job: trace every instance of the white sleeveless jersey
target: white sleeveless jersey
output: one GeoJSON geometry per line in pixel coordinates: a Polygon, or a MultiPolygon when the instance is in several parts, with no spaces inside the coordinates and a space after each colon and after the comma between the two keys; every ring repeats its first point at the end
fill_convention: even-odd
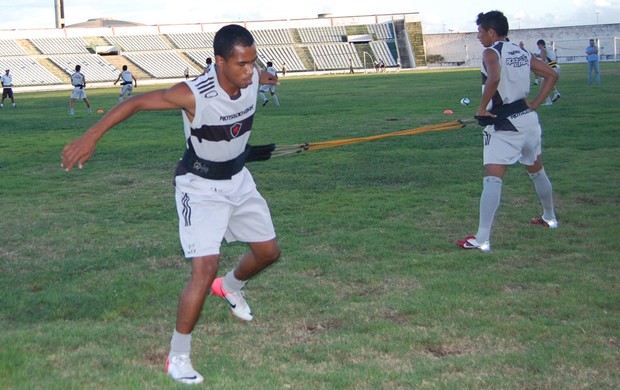
{"type": "MultiPolygon", "coordinates": [[[[500,69],[500,81],[496,92],[486,108],[489,110],[503,104],[509,104],[527,97],[529,93],[530,81],[530,73],[531,53],[508,41],[499,41],[494,43],[491,47],[484,49],[495,51],[499,57],[500,69]]],[[[483,63],[482,70],[482,75],[483,93],[485,84],[487,77],[487,71],[483,63]]]]}
{"type": "Polygon", "coordinates": [[[241,90],[239,96],[231,97],[221,88],[217,80],[216,66],[212,66],[207,72],[192,80],[185,81],[193,93],[196,101],[195,115],[191,123],[183,111],[183,119],[185,136],[188,148],[192,147],[198,157],[206,160],[219,162],[231,160],[237,157],[244,151],[250,135],[256,106],[259,75],[255,69],[252,79],[252,84],[241,90]]]}
{"type": "Polygon", "coordinates": [[[81,72],[76,72],[71,75],[72,85],[76,87],[82,86],[84,83],[85,78],[81,72]]]}
{"type": "Polygon", "coordinates": [[[120,75],[123,82],[127,83],[131,83],[133,79],[133,76],[131,72],[127,70],[126,71],[122,71],[120,75]]]}

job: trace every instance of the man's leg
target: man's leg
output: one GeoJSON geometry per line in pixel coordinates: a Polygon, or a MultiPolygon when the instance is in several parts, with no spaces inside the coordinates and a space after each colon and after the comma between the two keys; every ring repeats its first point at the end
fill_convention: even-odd
{"type": "MultiPolygon", "coordinates": [[[[533,166],[526,166],[527,171],[534,184],[535,189],[543,208],[543,213],[542,218],[546,225],[553,228],[557,227],[556,217],[554,211],[552,185],[544,169],[541,156],[539,154],[533,166]]],[[[538,224],[538,219],[536,218],[531,221],[538,224]]]]}
{"type": "Polygon", "coordinates": [[[172,336],[169,356],[166,365],[166,373],[176,381],[187,384],[197,384],[202,382],[204,378],[194,370],[190,360],[191,346],[191,335],[200,315],[203,305],[212,283],[217,273],[219,262],[219,255],[192,258],[192,273],[190,279],[186,284],[180,296],[178,305],[176,326],[172,336]]]}
{"type": "Polygon", "coordinates": [[[496,164],[487,164],[485,167],[485,176],[483,180],[483,189],[480,200],[480,206],[479,225],[478,230],[475,236],[479,243],[490,241],[490,235],[495,213],[499,206],[501,198],[502,180],[507,166],[496,164]]]}
{"type": "Polygon", "coordinates": [[[224,277],[217,278],[212,285],[212,293],[227,300],[230,305],[234,315],[245,321],[250,321],[254,318],[252,312],[241,291],[248,280],[272,264],[280,257],[280,251],[276,238],[265,242],[253,243],[249,243],[250,250],[243,257],[238,264],[236,268],[227,273],[224,277]]]}

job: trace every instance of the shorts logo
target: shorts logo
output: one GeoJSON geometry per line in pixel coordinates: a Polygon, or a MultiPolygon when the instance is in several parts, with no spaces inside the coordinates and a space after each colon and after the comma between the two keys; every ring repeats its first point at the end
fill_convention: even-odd
{"type": "Polygon", "coordinates": [[[232,137],[235,138],[239,135],[241,130],[242,124],[240,123],[235,123],[235,124],[231,126],[230,131],[232,137]]]}
{"type": "Polygon", "coordinates": [[[484,145],[487,146],[490,144],[491,134],[485,131],[483,131],[484,135],[484,145]]]}

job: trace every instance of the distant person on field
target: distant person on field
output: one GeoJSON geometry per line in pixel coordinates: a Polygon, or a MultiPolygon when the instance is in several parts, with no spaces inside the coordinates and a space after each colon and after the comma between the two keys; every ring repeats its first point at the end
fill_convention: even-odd
{"type": "Polygon", "coordinates": [[[349,74],[354,74],[354,70],[352,60],[352,58],[350,58],[349,61],[349,74]]]}
{"type": "MultiPolygon", "coordinates": [[[[265,85],[260,85],[259,89],[258,94],[263,101],[262,106],[264,107],[269,101],[264,92],[269,92],[274,101],[275,105],[278,107],[280,107],[278,96],[276,94],[276,85],[263,84],[265,85]]],[[[270,61],[268,61],[266,71],[270,74],[276,76],[276,70],[273,66],[273,63],[270,61]]]]}
{"type": "Polygon", "coordinates": [[[213,58],[210,57],[206,58],[206,66],[204,68],[204,73],[208,72],[210,69],[212,65],[212,59],[213,58]]]}
{"type": "Polygon", "coordinates": [[[0,104],[0,108],[4,107],[4,102],[7,97],[11,100],[13,107],[16,107],[13,90],[12,91],[13,84],[12,79],[12,75],[10,75],[10,69],[6,69],[4,74],[0,79],[3,88],[2,97],[0,104]]]}
{"type": "Polygon", "coordinates": [[[287,64],[283,63],[281,69],[281,71],[283,78],[286,74],[286,69],[287,71],[286,65],[287,64]]]}
{"type": "Polygon", "coordinates": [[[119,98],[118,97],[119,103],[123,101],[123,96],[127,95],[128,97],[132,96],[134,86],[137,87],[137,80],[133,75],[128,69],[127,65],[123,65],[122,70],[114,84],[115,86],[120,80],[122,87],[120,91],[119,98]]]}
{"type": "Polygon", "coordinates": [[[70,100],[70,106],[69,115],[74,115],[74,110],[75,100],[83,100],[87,107],[87,112],[90,113],[92,112],[91,106],[89,101],[84,90],[86,86],[86,81],[85,77],[81,72],[81,66],[76,64],[75,71],[71,76],[71,83],[74,88],[71,95],[70,100]]]}
{"type": "MultiPolygon", "coordinates": [[[[539,57],[542,61],[547,63],[559,76],[560,73],[560,66],[557,62],[557,55],[553,49],[549,50],[546,47],[545,40],[541,39],[537,41],[537,45],[539,50],[539,57]]],[[[561,97],[559,92],[555,86],[553,92],[553,97],[551,98],[548,97],[545,102],[545,105],[550,105],[555,102],[561,97]]]]}
{"type": "Polygon", "coordinates": [[[590,38],[588,45],[585,50],[586,57],[588,64],[588,84],[592,85],[592,72],[596,73],[595,74],[595,80],[596,84],[600,84],[600,75],[599,54],[597,46],[595,44],[595,40],[590,38]]]}
{"type": "Polygon", "coordinates": [[[185,79],[188,80],[190,75],[190,72],[189,67],[186,67],[185,71],[184,72],[185,79]]]}
{"type": "Polygon", "coordinates": [[[481,125],[485,125],[483,133],[483,158],[484,170],[483,187],[479,207],[479,222],[477,234],[454,242],[463,249],[477,249],[484,252],[491,251],[490,236],[495,214],[500,204],[504,173],[508,167],[518,162],[524,165],[530,177],[543,208],[543,215],[531,219],[531,223],[550,228],[558,228],[553,204],[551,183],[545,172],[542,161],[541,128],[536,110],[550,93],[559,76],[553,69],[543,62],[533,58],[531,53],[506,40],[509,29],[508,20],[501,11],[491,11],[487,13],[480,13],[477,18],[478,32],[477,37],[484,47],[482,54],[482,70],[483,90],[481,100],[476,112],[476,117],[481,125]],[[531,102],[526,101],[530,91],[530,71],[544,78],[538,93],[531,102]]]}
{"type": "MultiPolygon", "coordinates": [[[[140,94],[117,105],[83,135],[65,146],[62,153],[62,165],[68,172],[75,166],[82,168],[94,153],[97,143],[107,131],[140,111],[167,110],[181,111],[184,133],[185,151],[176,169],[174,181],[180,241],[186,258],[191,262],[191,274],[179,297],[176,322],[165,367],[166,373],[175,381],[185,384],[200,384],[205,378],[194,369],[190,358],[193,332],[200,317],[205,300],[210,293],[225,300],[235,316],[244,321],[252,321],[253,314],[242,291],[247,281],[277,261],[280,251],[268,205],[258,190],[250,172],[244,165],[254,151],[248,144],[255,115],[258,89],[259,84],[278,84],[277,77],[256,67],[257,51],[254,39],[248,30],[238,25],[229,25],[221,28],[215,35],[213,43],[215,63],[210,71],[192,80],[180,82],[169,88],[140,94]],[[217,277],[220,261],[221,244],[224,239],[229,242],[238,241],[246,242],[249,250],[225,276],[217,277]]],[[[199,345],[211,348],[210,356],[217,358],[217,351],[209,340],[212,334],[201,335],[199,345]]],[[[231,379],[238,375],[238,371],[230,371],[231,379]]],[[[244,351],[236,351],[237,356],[243,355],[244,351]]],[[[220,375],[211,368],[211,375],[220,375]]]]}

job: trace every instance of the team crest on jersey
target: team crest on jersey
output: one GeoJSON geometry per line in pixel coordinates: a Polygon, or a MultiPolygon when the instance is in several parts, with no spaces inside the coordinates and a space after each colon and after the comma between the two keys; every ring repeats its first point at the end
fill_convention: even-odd
{"type": "Polygon", "coordinates": [[[242,126],[242,123],[238,122],[231,126],[230,131],[232,137],[235,138],[240,134],[242,126]]]}

